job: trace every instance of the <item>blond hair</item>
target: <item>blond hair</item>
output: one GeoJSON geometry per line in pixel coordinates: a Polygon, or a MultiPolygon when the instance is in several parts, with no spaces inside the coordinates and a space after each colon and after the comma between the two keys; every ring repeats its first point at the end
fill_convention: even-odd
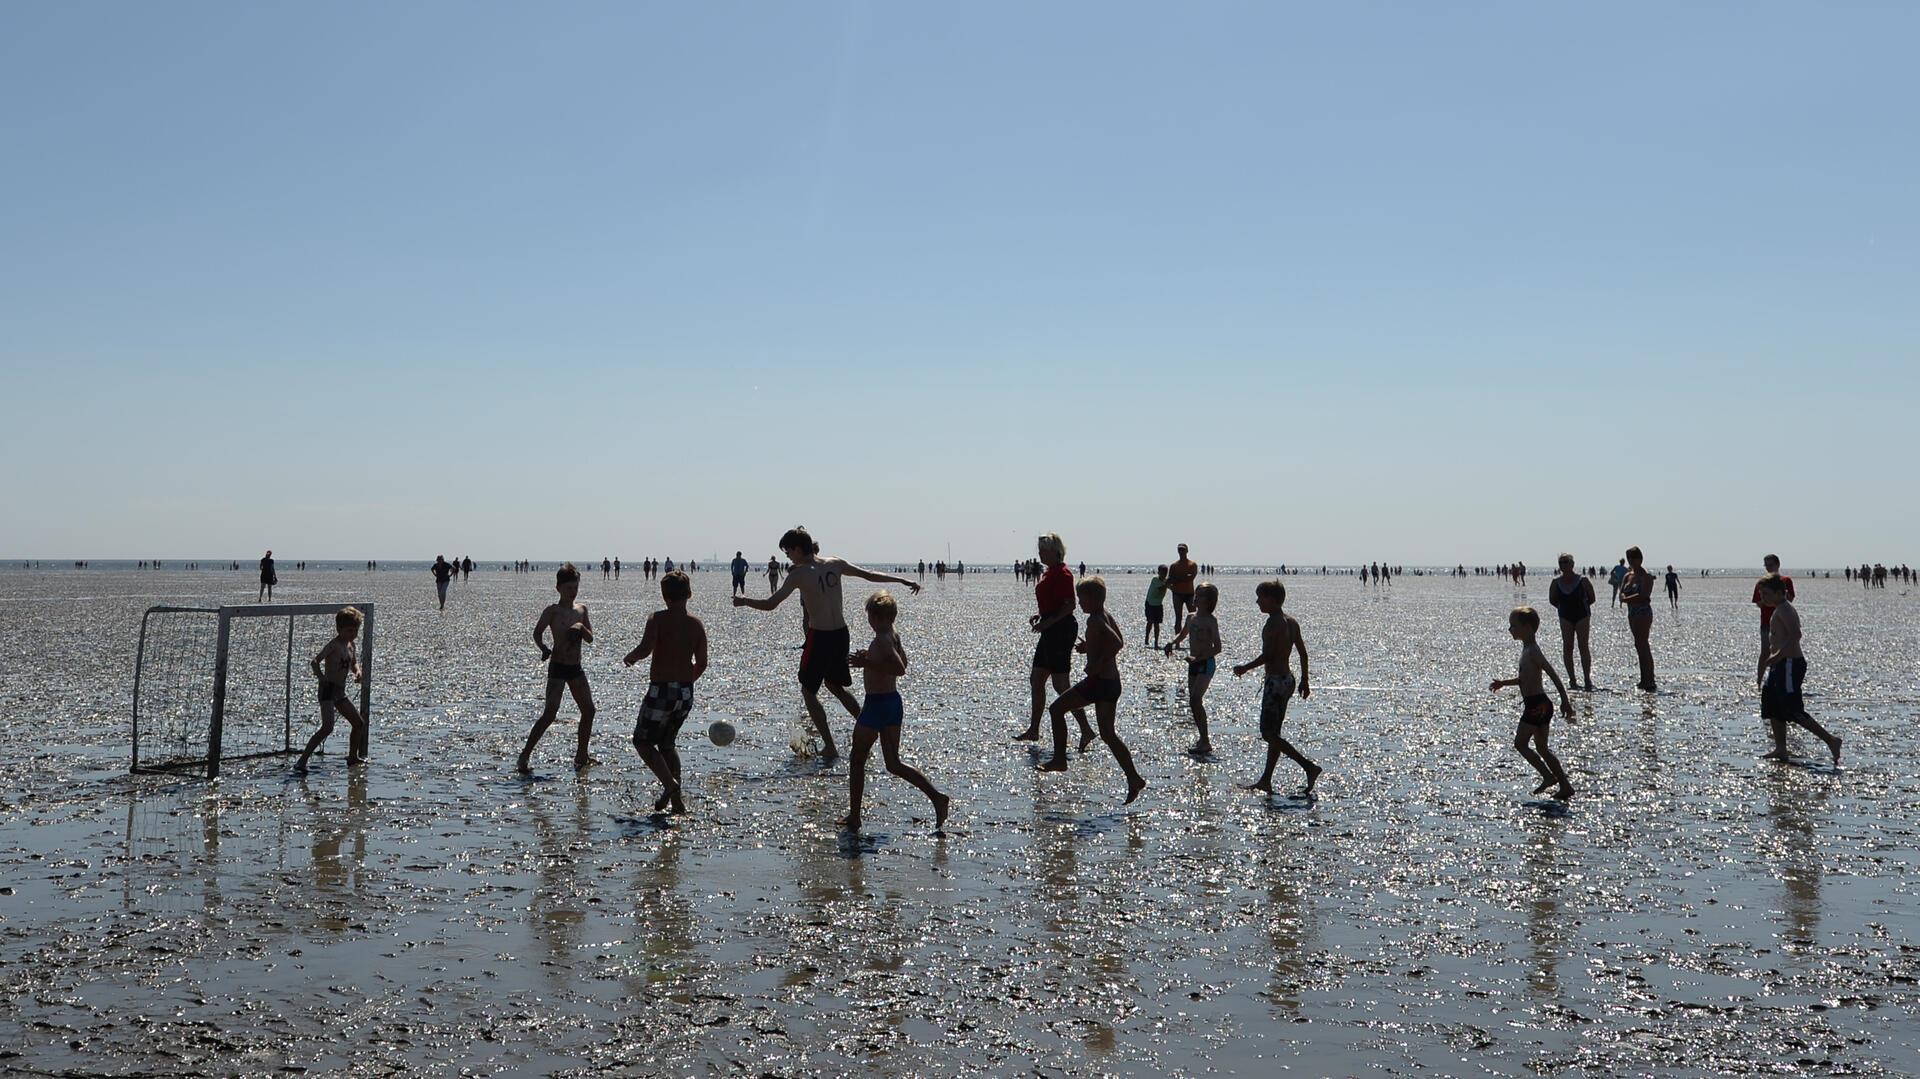
{"type": "Polygon", "coordinates": [[[1532,606],[1521,606],[1515,608],[1510,615],[1510,621],[1517,621],[1530,630],[1537,631],[1541,623],[1540,615],[1532,606]]]}
{"type": "Polygon", "coordinates": [[[879,615],[884,621],[891,622],[897,618],[898,605],[895,598],[888,590],[882,589],[872,594],[865,603],[865,609],[871,615],[879,615]]]}
{"type": "Polygon", "coordinates": [[[1064,540],[1056,533],[1049,532],[1039,536],[1037,543],[1038,550],[1043,553],[1051,552],[1061,560],[1065,559],[1067,550],[1064,540]]]}
{"type": "Polygon", "coordinates": [[[1102,576],[1094,575],[1083,579],[1076,585],[1076,594],[1084,598],[1089,598],[1103,605],[1107,597],[1107,586],[1102,576]]]}
{"type": "Polygon", "coordinates": [[[1196,604],[1201,606],[1204,610],[1211,611],[1217,607],[1219,596],[1219,589],[1209,581],[1196,586],[1194,593],[1196,604]]]}

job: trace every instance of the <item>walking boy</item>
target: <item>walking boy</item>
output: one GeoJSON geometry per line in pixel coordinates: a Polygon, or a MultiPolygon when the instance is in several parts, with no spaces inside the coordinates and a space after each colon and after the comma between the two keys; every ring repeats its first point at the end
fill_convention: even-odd
{"type": "Polygon", "coordinates": [[[1272,774],[1282,753],[1303,768],[1306,780],[1304,791],[1310,794],[1322,770],[1284,738],[1282,731],[1288,705],[1296,689],[1296,682],[1291,670],[1290,653],[1297,650],[1302,663],[1296,691],[1303,700],[1310,697],[1309,659],[1297,622],[1283,611],[1286,590],[1283,582],[1273,578],[1255,587],[1258,609],[1268,617],[1262,628],[1262,653],[1254,659],[1233,669],[1236,678],[1264,665],[1266,669],[1260,716],[1261,736],[1267,743],[1266,763],[1260,778],[1245,789],[1272,792],[1272,774]]]}
{"type": "Polygon", "coordinates": [[[583,771],[595,763],[587,752],[595,711],[590,686],[580,663],[582,643],[592,642],[593,635],[588,608],[576,600],[581,575],[572,562],[566,562],[556,572],[556,587],[560,600],[544,609],[532,633],[543,660],[548,663],[544,709],[531,730],[517,763],[517,771],[524,775],[531,773],[530,754],[557,716],[563,688],[571,692],[580,714],[575,765],[576,771],[583,771]],[[554,644],[549,648],[542,635],[551,629],[554,644]]]}
{"type": "Polygon", "coordinates": [[[1215,616],[1219,595],[1218,588],[1208,581],[1195,589],[1196,610],[1173,640],[1165,646],[1165,653],[1170,656],[1183,639],[1189,643],[1189,657],[1187,667],[1188,697],[1191,713],[1198,732],[1198,740],[1189,752],[1197,757],[1212,754],[1204,696],[1216,671],[1217,657],[1222,649],[1217,621],[1215,616]]]}
{"type": "Polygon", "coordinates": [[[681,761],[674,742],[693,704],[694,684],[707,668],[707,638],[702,621],[686,611],[691,592],[690,577],[677,570],[662,577],[659,588],[667,607],[649,616],[639,645],[623,659],[628,667],[651,655],[648,689],[641,705],[633,735],[633,743],[641,759],[663,783],[663,792],[653,806],[656,812],[669,809],[676,814],[683,813],[681,761]]]}
{"type": "Polygon", "coordinates": [[[346,693],[347,682],[361,683],[365,675],[358,662],[355,645],[363,623],[363,614],[356,608],[348,605],[336,614],[336,635],[311,660],[310,667],[317,681],[321,723],[296,762],[295,772],[305,774],[310,758],[334,731],[336,710],[348,718],[351,733],[347,763],[353,765],[363,763],[367,738],[366,723],[346,693]]]}
{"type": "Polygon", "coordinates": [[[890,593],[882,589],[870,597],[864,606],[874,635],[870,645],[849,657],[850,665],[862,669],[865,698],[853,731],[849,778],[850,812],[843,824],[847,830],[857,832],[861,826],[866,767],[875,740],[880,741],[887,770],[929,796],[935,813],[935,833],[942,831],[950,806],[950,797],[936,789],[923,773],[899,759],[904,705],[896,687],[897,678],[907,673],[907,656],[894,628],[897,617],[897,603],[890,593]]]}
{"type": "Polygon", "coordinates": [[[1081,610],[1088,616],[1086,636],[1074,649],[1087,656],[1084,679],[1054,700],[1050,712],[1054,751],[1050,760],[1041,766],[1044,771],[1064,771],[1067,767],[1066,714],[1093,704],[1100,738],[1107,744],[1127,779],[1127,795],[1123,804],[1131,804],[1147,784],[1134,767],[1130,752],[1117,734],[1115,724],[1116,705],[1123,692],[1116,657],[1123,645],[1122,631],[1105,607],[1107,589],[1102,577],[1095,576],[1080,580],[1075,589],[1081,610]]]}
{"type": "Polygon", "coordinates": [[[1553,714],[1552,700],[1543,692],[1542,673],[1551,678],[1569,722],[1573,722],[1573,714],[1566,690],[1557,672],[1547,662],[1535,642],[1540,620],[1538,613],[1530,606],[1514,608],[1509,617],[1509,632],[1522,645],[1516,678],[1492,681],[1490,691],[1496,692],[1508,686],[1518,686],[1522,691],[1523,705],[1514,740],[1514,748],[1542,775],[1542,782],[1534,789],[1535,796],[1554,788],[1554,798],[1563,802],[1576,793],[1561,764],[1548,745],[1549,724],[1553,714]]]}
{"type": "Polygon", "coordinates": [[[1761,660],[1759,678],[1762,696],[1762,716],[1770,722],[1775,749],[1763,759],[1775,761],[1789,761],[1785,739],[1787,722],[1797,723],[1827,744],[1834,766],[1839,766],[1842,740],[1829,732],[1805,712],[1802,695],[1807,665],[1801,647],[1801,623],[1795,607],[1789,598],[1786,580],[1778,573],[1770,573],[1759,582],[1758,590],[1763,608],[1771,608],[1773,612],[1769,627],[1769,653],[1761,660]]]}
{"type": "Polygon", "coordinates": [[[852,680],[848,662],[850,635],[844,618],[842,580],[849,576],[881,583],[898,583],[917,595],[922,586],[907,579],[868,570],[835,557],[820,555],[819,546],[802,526],[787,530],[778,543],[791,564],[784,583],[764,600],[734,594],[732,604],[767,611],[775,610],[793,591],[800,591],[806,626],[806,638],[798,676],[806,709],[823,743],[822,759],[831,760],[839,755],[818,695],[823,683],[851,716],[858,716],[860,709],[848,689],[852,680]]]}

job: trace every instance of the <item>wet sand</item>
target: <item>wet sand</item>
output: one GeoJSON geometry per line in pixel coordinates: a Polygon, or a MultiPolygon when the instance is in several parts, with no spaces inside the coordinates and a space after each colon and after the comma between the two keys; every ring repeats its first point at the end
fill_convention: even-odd
{"type": "MultiPolygon", "coordinates": [[[[1108,576],[1127,636],[1120,727],[1151,787],[1131,808],[1112,758],[1096,745],[1063,776],[1036,773],[1037,754],[1008,740],[1024,726],[1030,592],[1002,574],[950,578],[903,602],[902,634],[911,655],[904,754],[955,797],[955,819],[937,838],[923,797],[873,764],[863,836],[842,836],[846,768],[795,755],[799,610],[733,611],[721,572],[694,580],[716,654],[682,743],[691,815],[654,817],[655,784],[627,743],[645,674],[620,667],[658,593],[637,574],[583,585],[601,638],[585,659],[600,704],[595,771],[573,777],[571,704],[539,750],[533,782],[509,774],[544,685],[528,631],[551,592],[550,574],[475,573],[438,612],[427,573],[282,571],[282,602],[370,599],[378,604],[373,766],[347,770],[344,725],[304,781],[280,758],[234,764],[217,784],[125,773],[133,639],[148,604],[251,601],[251,572],[0,572],[0,746],[10,763],[0,789],[0,1072],[193,1075],[323,1072],[498,1075],[1119,1073],[1305,1075],[1904,1075],[1920,1062],[1920,802],[1916,595],[1798,577],[1810,662],[1808,709],[1848,741],[1843,771],[1800,733],[1797,765],[1769,766],[1752,674],[1758,627],[1748,579],[1685,579],[1681,612],[1655,607],[1660,694],[1639,694],[1624,614],[1601,603],[1594,624],[1597,684],[1552,731],[1580,792],[1569,806],[1528,796],[1535,777],[1510,746],[1519,699],[1485,689],[1513,669],[1504,613],[1519,601],[1545,607],[1545,577],[1522,590],[1490,579],[1404,578],[1384,589],[1341,578],[1288,579],[1314,662],[1316,695],[1290,712],[1288,734],[1328,769],[1315,800],[1289,795],[1299,775],[1283,760],[1272,799],[1236,789],[1258,772],[1257,682],[1222,673],[1210,695],[1216,757],[1189,758],[1183,664],[1139,648],[1141,576],[1108,576]],[[711,719],[733,719],[742,736],[723,750],[703,738],[711,719]]],[[[1254,652],[1253,576],[1223,576],[1225,661],[1254,652]]],[[[1540,641],[1557,662],[1556,625],[1540,641]]]]}

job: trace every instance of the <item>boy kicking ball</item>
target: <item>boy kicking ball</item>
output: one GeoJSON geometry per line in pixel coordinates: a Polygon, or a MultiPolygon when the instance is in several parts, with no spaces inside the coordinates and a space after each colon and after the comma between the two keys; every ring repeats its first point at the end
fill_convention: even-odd
{"type": "Polygon", "coordinates": [[[850,812],[843,822],[845,829],[857,832],[861,825],[866,766],[876,739],[881,745],[887,770],[928,795],[935,812],[935,833],[942,831],[950,806],[950,797],[936,789],[923,773],[899,759],[904,705],[895,685],[907,668],[907,658],[895,629],[898,605],[889,591],[875,592],[864,605],[874,636],[868,647],[849,657],[849,666],[862,670],[865,698],[853,730],[849,777],[850,812]]]}
{"type": "Polygon", "coordinates": [[[1515,735],[1514,748],[1544,777],[1533,793],[1537,795],[1554,788],[1553,798],[1563,801],[1570,799],[1575,792],[1561,764],[1548,745],[1549,724],[1553,714],[1552,701],[1543,691],[1542,673],[1551,678],[1570,723],[1574,721],[1569,698],[1557,671],[1547,663],[1535,640],[1540,621],[1538,613],[1530,606],[1513,609],[1509,618],[1509,631],[1522,645],[1517,675],[1514,679],[1492,681],[1490,691],[1496,692],[1508,686],[1519,686],[1523,695],[1523,709],[1515,735]]]}
{"type": "Polygon", "coordinates": [[[649,616],[640,643],[623,660],[628,667],[651,655],[648,690],[640,708],[632,740],[641,759],[663,784],[663,791],[654,806],[656,812],[670,809],[675,814],[684,813],[680,758],[675,747],[676,738],[692,707],[695,683],[707,669],[707,637],[702,621],[686,611],[692,590],[689,576],[678,570],[666,573],[660,580],[660,590],[667,607],[649,616]]]}

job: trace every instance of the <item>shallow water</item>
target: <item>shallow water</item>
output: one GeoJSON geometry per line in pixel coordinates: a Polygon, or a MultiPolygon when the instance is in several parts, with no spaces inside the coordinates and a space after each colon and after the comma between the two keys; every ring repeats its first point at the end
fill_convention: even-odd
{"type": "MultiPolygon", "coordinates": [[[[1504,612],[1545,594],[1485,579],[1407,578],[1378,590],[1341,578],[1288,580],[1313,660],[1316,694],[1291,710],[1288,734],[1328,769],[1315,799],[1238,790],[1258,770],[1257,682],[1222,674],[1210,695],[1216,757],[1189,758],[1183,663],[1129,647],[1119,725],[1151,787],[1129,808],[1112,758],[1096,746],[1062,775],[1037,774],[1033,752],[1008,740],[1024,723],[1029,593],[1001,574],[938,582],[903,603],[902,633],[912,658],[904,753],[956,799],[944,838],[918,792],[873,767],[863,836],[842,836],[846,768],[796,754],[798,614],[727,608],[721,573],[694,582],[716,653],[683,741],[691,815],[653,817],[655,784],[625,744],[645,676],[619,667],[657,593],[637,576],[584,585],[600,637],[586,659],[601,711],[593,743],[603,764],[578,782],[571,773],[572,705],[541,747],[534,782],[508,774],[544,684],[528,635],[551,578],[486,571],[457,586],[443,614],[425,572],[283,572],[282,601],[373,600],[378,606],[373,766],[348,772],[342,731],[303,781],[279,758],[233,763],[219,783],[125,774],[132,659],[140,612],[153,603],[251,601],[249,572],[0,572],[0,748],[12,763],[0,785],[0,1070],[216,1075],[281,1071],[829,1074],[859,1068],[914,1074],[1109,1073],[1614,1075],[1913,1074],[1920,1059],[1920,927],[1915,595],[1801,578],[1812,712],[1848,741],[1842,771],[1799,734],[1800,764],[1769,766],[1751,678],[1758,623],[1746,579],[1686,579],[1682,610],[1657,609],[1658,696],[1639,694],[1623,616],[1603,606],[1594,623],[1597,694],[1575,694],[1576,724],[1554,719],[1554,744],[1582,790],[1569,806],[1529,797],[1532,773],[1510,747],[1518,698],[1485,690],[1516,659],[1504,612]],[[698,734],[722,716],[742,731],[724,750],[698,734]]],[[[1224,577],[1221,617],[1230,660],[1254,651],[1253,577],[1224,577]]],[[[1145,579],[1109,576],[1130,639],[1145,579]]]]}

